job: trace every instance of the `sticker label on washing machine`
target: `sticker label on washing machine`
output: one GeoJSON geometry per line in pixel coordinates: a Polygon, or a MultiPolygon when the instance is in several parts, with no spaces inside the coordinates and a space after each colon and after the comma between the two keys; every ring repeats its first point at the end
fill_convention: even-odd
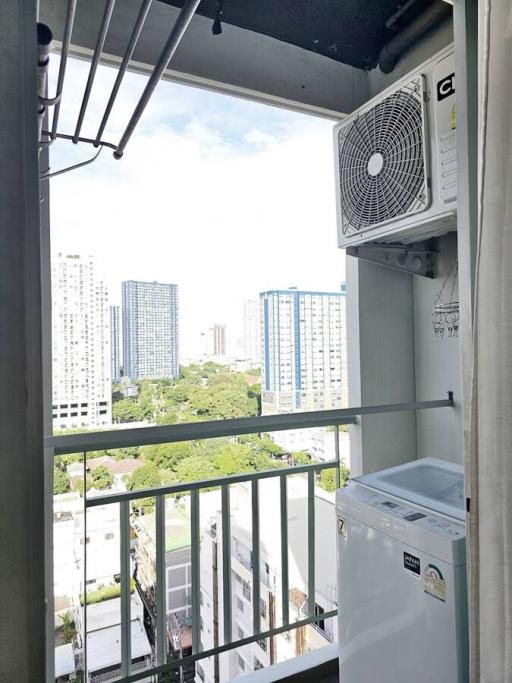
{"type": "Polygon", "coordinates": [[[337,520],[338,524],[338,534],[343,536],[346,537],[346,523],[345,519],[339,516],[338,516],[337,520]]]}
{"type": "Polygon", "coordinates": [[[403,554],[403,561],[404,567],[415,574],[419,576],[421,573],[421,566],[420,559],[409,553],[405,552],[403,554]]]}
{"type": "Polygon", "coordinates": [[[438,567],[432,564],[425,565],[423,576],[424,580],[424,592],[443,602],[446,602],[446,581],[443,576],[442,573],[438,567]]]}

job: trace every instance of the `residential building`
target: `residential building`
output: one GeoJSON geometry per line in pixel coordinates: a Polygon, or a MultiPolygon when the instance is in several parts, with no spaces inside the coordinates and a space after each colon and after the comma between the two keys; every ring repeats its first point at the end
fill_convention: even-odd
{"type": "MultiPolygon", "coordinates": [[[[166,594],[165,599],[167,638],[167,648],[171,656],[180,658],[191,654],[192,640],[192,595],[191,541],[190,524],[190,513],[185,504],[179,503],[174,498],[166,500],[165,515],[165,578],[166,594]]],[[[148,614],[154,629],[156,624],[156,521],[154,512],[137,518],[134,524],[137,540],[135,547],[135,557],[137,569],[137,581],[147,609],[148,614]]],[[[194,680],[195,668],[191,665],[182,668],[179,680],[186,682],[194,680]]]]}
{"type": "Polygon", "coordinates": [[[98,275],[94,257],[86,256],[57,254],[52,259],[52,330],[53,382],[52,386],[53,400],[52,413],[54,429],[80,428],[93,428],[111,424],[111,358],[108,295],[106,285],[98,275]]]}
{"type": "MultiPolygon", "coordinates": [[[[333,641],[337,633],[335,620],[324,621],[321,627],[307,626],[298,630],[297,634],[283,634],[246,645],[215,659],[201,661],[196,668],[196,683],[211,683],[232,680],[239,676],[294,657],[333,641]]],[[[232,624],[233,638],[242,639],[253,634],[253,607],[251,517],[251,487],[244,484],[231,486],[231,555],[230,559],[231,579],[232,624]]],[[[279,516],[279,482],[271,481],[262,485],[261,495],[265,496],[266,505],[260,508],[260,616],[262,633],[281,623],[281,587],[282,583],[281,540],[275,532],[275,521],[279,516]]],[[[203,649],[214,647],[215,639],[222,643],[222,634],[216,629],[218,624],[224,624],[222,581],[222,518],[218,509],[214,517],[209,516],[213,507],[209,504],[207,513],[201,512],[203,531],[201,542],[201,640],[203,649]]],[[[305,479],[297,477],[289,481],[288,491],[289,519],[289,602],[290,618],[304,619],[307,615],[307,483],[305,479]]],[[[334,496],[316,487],[315,492],[315,525],[318,542],[317,574],[315,600],[315,609],[319,614],[334,609],[336,604],[336,567],[327,561],[327,555],[335,545],[334,496]]],[[[201,508],[205,497],[213,494],[202,494],[201,508]]]]}
{"type": "Polygon", "coordinates": [[[226,325],[216,324],[212,327],[211,331],[212,347],[213,355],[218,357],[226,356],[226,325]]]}
{"type": "MultiPolygon", "coordinates": [[[[110,489],[114,491],[125,491],[127,482],[132,476],[135,471],[144,465],[143,459],[125,458],[118,460],[111,456],[102,456],[95,458],[89,458],[86,467],[88,473],[93,473],[95,469],[101,466],[106,468],[113,476],[113,480],[110,489]]],[[[71,488],[75,487],[78,481],[83,482],[84,470],[83,463],[72,463],[66,467],[67,474],[71,488]]]]}
{"type": "Polygon", "coordinates": [[[346,316],[345,304],[346,292],[318,292],[291,289],[268,291],[260,294],[260,305],[262,324],[263,365],[262,370],[262,414],[339,408],[347,405],[346,316]]]}
{"type": "Polygon", "coordinates": [[[132,380],[162,378],[177,378],[179,374],[179,332],[178,309],[178,285],[153,282],[125,281],[122,286],[123,365],[124,375],[132,380]]]}
{"type": "Polygon", "coordinates": [[[120,354],[121,346],[120,340],[121,332],[120,307],[110,305],[110,327],[111,349],[111,375],[112,383],[116,383],[120,381],[121,375],[121,358],[120,354]]]}
{"type": "MultiPolygon", "coordinates": [[[[176,506],[175,499],[167,499],[166,504],[165,550],[166,558],[167,614],[188,619],[191,615],[191,551],[190,518],[186,511],[176,506]]],[[[154,603],[154,592],[156,577],[156,565],[155,512],[138,517],[135,524],[138,541],[136,545],[137,577],[142,589],[149,597],[150,602],[154,603]]]]}
{"type": "Polygon", "coordinates": [[[88,509],[86,515],[81,512],[74,515],[75,530],[74,539],[74,550],[75,560],[79,577],[80,593],[84,593],[84,561],[86,565],[86,574],[85,579],[87,591],[93,591],[103,587],[116,584],[120,569],[120,545],[119,512],[112,504],[88,509]],[[85,546],[87,551],[86,562],[84,550],[85,546]]]}
{"type": "Polygon", "coordinates": [[[243,357],[249,362],[252,367],[261,367],[261,329],[260,302],[256,299],[246,300],[243,304],[243,337],[242,341],[243,351],[243,357]]]}
{"type": "MultiPolygon", "coordinates": [[[[121,598],[114,598],[87,605],[86,622],[84,618],[84,607],[77,608],[75,616],[78,633],[78,643],[82,646],[75,651],[78,656],[82,655],[85,639],[87,643],[88,679],[89,683],[106,683],[117,680],[121,673],[121,598]]],[[[137,592],[133,591],[130,602],[131,670],[134,674],[151,666],[152,651],[144,625],[143,604],[137,592]]]]}
{"type": "MultiPolygon", "coordinates": [[[[331,428],[317,427],[297,430],[289,430],[277,432],[272,432],[272,439],[288,453],[300,451],[306,451],[314,462],[325,462],[334,460],[337,456],[336,441],[336,431],[331,428]]],[[[340,460],[345,465],[350,467],[350,449],[349,436],[348,432],[340,430],[338,436],[338,443],[340,460]]]]}

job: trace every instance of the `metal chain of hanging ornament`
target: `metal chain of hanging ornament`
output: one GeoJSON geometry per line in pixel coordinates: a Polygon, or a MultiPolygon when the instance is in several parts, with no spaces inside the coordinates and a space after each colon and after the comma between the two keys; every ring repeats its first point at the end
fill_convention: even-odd
{"type": "Polygon", "coordinates": [[[447,337],[457,337],[459,328],[459,307],[458,292],[456,300],[454,297],[458,280],[458,262],[455,258],[439,292],[434,299],[432,318],[435,339],[442,339],[447,332],[447,337]],[[451,282],[451,289],[449,301],[443,300],[443,295],[447,286],[451,282]]]}

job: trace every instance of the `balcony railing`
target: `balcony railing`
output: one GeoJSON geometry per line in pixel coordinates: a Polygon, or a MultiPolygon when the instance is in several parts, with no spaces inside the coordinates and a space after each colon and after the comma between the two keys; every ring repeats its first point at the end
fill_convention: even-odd
{"type": "MultiPolygon", "coordinates": [[[[329,426],[334,428],[336,458],[332,461],[242,474],[131,491],[84,497],[85,512],[94,507],[117,504],[120,511],[121,659],[119,682],[130,683],[190,665],[195,662],[311,624],[330,619],[337,615],[336,609],[315,615],[315,472],[335,468],[338,486],[340,461],[339,446],[339,425],[354,424],[360,415],[454,407],[451,391],[447,399],[421,402],[237,419],[58,436],[49,438],[46,444],[48,455],[62,455],[80,452],[84,454],[84,483],[86,479],[86,454],[95,450],[197,440],[287,430],[329,426]],[[156,526],[156,665],[139,672],[131,660],[130,524],[130,503],[145,498],[153,498],[155,502],[156,526]],[[192,571],[192,654],[168,662],[166,601],[165,502],[167,494],[190,494],[191,567],[192,571]],[[221,643],[217,647],[201,650],[200,626],[200,491],[220,487],[221,514],[222,584],[223,617],[221,643]],[[252,611],[253,635],[239,639],[233,637],[232,613],[230,501],[230,485],[239,483],[249,484],[251,489],[252,527],[252,611]],[[278,480],[279,484],[280,529],[281,537],[281,608],[282,624],[262,631],[260,609],[260,482],[268,479],[278,480]],[[307,589],[306,616],[297,621],[290,621],[289,598],[288,529],[288,478],[303,473],[307,480],[307,589]]],[[[84,586],[86,585],[87,545],[84,541],[84,586]]],[[[87,672],[87,637],[84,637],[84,668],[87,672]]],[[[87,603],[84,610],[84,632],[87,633],[87,603]]]]}

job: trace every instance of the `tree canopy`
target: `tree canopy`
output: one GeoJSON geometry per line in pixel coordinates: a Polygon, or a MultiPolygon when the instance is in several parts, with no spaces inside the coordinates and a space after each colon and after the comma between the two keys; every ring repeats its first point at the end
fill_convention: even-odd
{"type": "Polygon", "coordinates": [[[61,494],[68,492],[70,489],[68,481],[66,474],[63,470],[58,467],[54,467],[54,473],[53,477],[54,485],[54,495],[61,494]]]}
{"type": "Polygon", "coordinates": [[[113,483],[114,477],[108,468],[104,465],[100,465],[93,469],[91,476],[93,483],[94,487],[98,489],[104,489],[109,487],[113,483]]]}

